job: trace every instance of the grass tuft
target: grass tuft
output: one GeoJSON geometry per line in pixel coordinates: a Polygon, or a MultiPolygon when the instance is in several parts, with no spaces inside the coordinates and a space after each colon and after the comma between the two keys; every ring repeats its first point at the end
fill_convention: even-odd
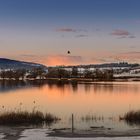
{"type": "Polygon", "coordinates": [[[49,124],[57,121],[60,120],[60,119],[56,117],[51,114],[46,113],[45,116],[42,112],[38,111],[29,112],[27,111],[14,111],[10,112],[5,112],[1,114],[0,115],[0,125],[32,125],[45,124],[43,123],[49,124]]]}
{"type": "Polygon", "coordinates": [[[121,117],[120,120],[124,120],[128,123],[132,125],[137,124],[135,125],[140,125],[140,110],[138,111],[130,111],[125,114],[124,117],[121,117]]]}

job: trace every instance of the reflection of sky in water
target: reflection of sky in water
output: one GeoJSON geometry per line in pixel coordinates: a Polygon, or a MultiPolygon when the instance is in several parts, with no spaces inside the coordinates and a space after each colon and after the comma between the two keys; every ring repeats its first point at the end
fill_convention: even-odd
{"type": "MultiPolygon", "coordinates": [[[[20,106],[19,103],[22,102],[23,104],[21,107],[23,109],[32,110],[35,105],[37,109],[45,112],[47,111],[61,117],[66,122],[62,125],[69,125],[68,120],[72,113],[74,113],[77,119],[77,126],[81,128],[81,125],[85,127],[91,125],[105,125],[110,126],[113,124],[116,128],[120,127],[124,128],[125,124],[123,123],[118,123],[117,117],[118,117],[131,109],[140,109],[140,103],[139,101],[140,97],[140,83],[138,82],[120,83],[122,82],[106,83],[96,83],[92,84],[86,83],[87,84],[82,83],[76,84],[68,84],[56,83],[58,84],[50,83],[37,83],[32,81],[27,83],[15,83],[7,84],[4,88],[9,90],[3,90],[3,84],[0,85],[0,102],[1,106],[4,105],[6,110],[18,109],[20,106]],[[111,123],[110,121],[99,121],[91,123],[92,122],[79,122],[80,118],[87,115],[102,116],[105,118],[114,117],[116,120],[111,123]],[[34,105],[33,101],[37,101],[34,105]],[[12,90],[9,89],[13,86],[12,90]],[[19,90],[13,90],[17,88],[19,90]]],[[[0,108],[1,111],[5,109],[0,108]]]]}

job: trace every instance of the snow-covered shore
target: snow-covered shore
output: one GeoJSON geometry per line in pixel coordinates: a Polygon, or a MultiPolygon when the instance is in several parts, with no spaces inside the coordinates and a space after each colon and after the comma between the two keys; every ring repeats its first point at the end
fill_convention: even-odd
{"type": "Polygon", "coordinates": [[[20,137],[19,140],[86,140],[84,139],[89,140],[140,140],[140,136],[124,137],[92,137],[88,138],[90,137],[84,138],[86,137],[81,138],[83,137],[77,138],[79,137],[73,138],[75,137],[70,138],[62,137],[54,137],[54,136],[52,137],[47,134],[49,133],[48,129],[27,129],[23,131],[21,135],[21,139],[20,137]]]}

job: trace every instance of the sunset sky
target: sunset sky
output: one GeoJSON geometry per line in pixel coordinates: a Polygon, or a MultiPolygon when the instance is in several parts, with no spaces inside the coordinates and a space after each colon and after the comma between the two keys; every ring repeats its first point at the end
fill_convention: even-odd
{"type": "Polygon", "coordinates": [[[140,63],[140,0],[0,0],[0,57],[8,58],[13,59],[37,62],[44,64],[48,66],[57,65],[68,65],[81,64],[117,62],[121,61],[136,62],[140,63]],[[67,54],[68,49],[72,54],[67,54]]]}

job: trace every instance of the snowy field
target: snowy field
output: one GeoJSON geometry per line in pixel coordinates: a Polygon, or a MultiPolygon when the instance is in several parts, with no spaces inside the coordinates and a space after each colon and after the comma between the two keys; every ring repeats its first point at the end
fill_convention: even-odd
{"type": "Polygon", "coordinates": [[[84,139],[89,140],[140,140],[140,136],[132,137],[119,137],[109,138],[105,137],[91,138],[68,138],[54,137],[50,137],[46,134],[50,132],[46,129],[28,129],[24,131],[23,131],[21,135],[21,139],[20,137],[19,140],[86,140],[84,139]]]}

